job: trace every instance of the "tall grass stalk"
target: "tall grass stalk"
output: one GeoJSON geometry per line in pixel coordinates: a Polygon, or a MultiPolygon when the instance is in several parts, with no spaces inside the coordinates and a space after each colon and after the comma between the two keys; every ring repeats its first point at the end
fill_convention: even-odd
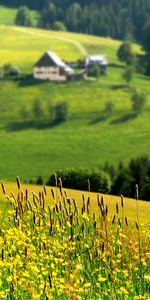
{"type": "MultiPolygon", "coordinates": [[[[97,215],[91,209],[89,195],[87,199],[83,193],[80,209],[77,205],[77,200],[66,197],[62,186],[57,191],[57,200],[53,189],[43,191],[40,193],[33,193],[32,199],[19,189],[18,194],[8,198],[11,208],[3,223],[1,235],[0,253],[1,277],[0,297],[6,296],[9,299],[50,299],[96,300],[100,298],[109,300],[142,299],[148,298],[148,292],[145,288],[146,285],[144,275],[148,277],[150,267],[150,263],[148,259],[146,264],[142,266],[143,252],[148,257],[147,245],[141,242],[142,237],[139,228],[139,224],[136,219],[136,229],[131,226],[122,211],[122,219],[119,214],[119,206],[116,202],[116,213],[110,221],[109,218],[109,205],[106,205],[103,197],[97,194],[97,202],[99,214],[97,215]],[[138,230],[138,248],[135,237],[138,230]]],[[[122,210],[124,209],[124,202],[122,197],[121,204],[122,210]]],[[[143,237],[150,235],[148,231],[143,237]]]]}

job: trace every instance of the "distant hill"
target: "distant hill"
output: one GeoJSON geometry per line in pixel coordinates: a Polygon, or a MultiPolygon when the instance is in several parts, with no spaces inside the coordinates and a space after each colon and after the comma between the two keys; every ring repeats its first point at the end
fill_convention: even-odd
{"type": "MultiPolygon", "coordinates": [[[[23,0],[0,0],[0,4],[7,6],[12,7],[18,8],[19,6],[26,5],[31,9],[38,10],[41,16],[38,26],[48,28],[52,28],[56,27],[55,22],[61,22],[65,27],[68,31],[88,33],[103,36],[110,36],[117,39],[132,38],[137,41],[141,41],[144,26],[149,19],[150,11],[150,1],[144,0],[130,0],[126,1],[122,0],[117,1],[111,0],[76,0],[78,1],[70,0],[23,0]]],[[[59,28],[60,24],[57,23],[57,27],[59,28]]]]}
{"type": "Polygon", "coordinates": [[[17,11],[17,9],[15,8],[11,8],[3,6],[0,6],[0,24],[10,25],[14,25],[15,23],[15,18],[17,11]]]}
{"type": "MultiPolygon", "coordinates": [[[[17,8],[13,7],[9,7],[1,5],[0,6],[0,24],[9,25],[15,25],[15,20],[17,12],[17,8]]],[[[39,13],[35,10],[31,10],[30,8],[30,13],[32,21],[32,23],[34,27],[36,26],[39,13]]]]}
{"type": "MultiPolygon", "coordinates": [[[[1,178],[13,181],[16,175],[25,180],[36,179],[40,174],[45,180],[53,171],[76,168],[94,168],[107,161],[116,166],[121,159],[126,165],[131,158],[145,154],[149,155],[150,143],[150,124],[149,120],[150,100],[150,91],[149,78],[135,73],[130,89],[126,88],[126,83],[122,76],[125,66],[119,62],[116,55],[120,42],[112,39],[66,32],[57,32],[46,30],[0,25],[0,32],[1,39],[0,48],[0,59],[1,65],[10,63],[21,70],[21,78],[7,78],[0,81],[0,146],[0,158],[1,178]],[[39,82],[32,79],[33,66],[44,52],[50,48],[62,59],[68,61],[75,61],[84,57],[83,50],[88,53],[107,55],[109,64],[107,76],[102,76],[97,80],[90,80],[62,83],[58,83],[46,81],[39,82]],[[132,118],[131,104],[132,88],[136,88],[140,91],[146,93],[148,97],[145,109],[138,117],[132,118]],[[68,104],[68,120],[58,124],[50,124],[50,106],[64,102],[68,104]],[[42,119],[34,119],[32,109],[36,99],[39,99],[43,112],[42,119]],[[110,115],[105,115],[104,110],[108,102],[114,103],[114,112],[110,115]]],[[[134,51],[140,52],[140,46],[134,45],[134,51]]]]}

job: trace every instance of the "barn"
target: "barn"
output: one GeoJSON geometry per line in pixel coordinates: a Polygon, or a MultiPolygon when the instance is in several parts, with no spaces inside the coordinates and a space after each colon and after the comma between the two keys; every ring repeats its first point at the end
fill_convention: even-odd
{"type": "Polygon", "coordinates": [[[101,74],[105,75],[107,71],[107,67],[108,63],[107,57],[104,55],[87,55],[85,58],[85,67],[88,72],[88,68],[89,68],[93,65],[98,65],[100,68],[101,74]]]}
{"type": "Polygon", "coordinates": [[[34,68],[33,75],[35,79],[45,80],[56,81],[66,81],[68,78],[69,77],[74,74],[74,72],[72,68],[70,67],[57,56],[53,51],[49,50],[48,51],[43,54],[43,55],[35,65],[34,68]]]}

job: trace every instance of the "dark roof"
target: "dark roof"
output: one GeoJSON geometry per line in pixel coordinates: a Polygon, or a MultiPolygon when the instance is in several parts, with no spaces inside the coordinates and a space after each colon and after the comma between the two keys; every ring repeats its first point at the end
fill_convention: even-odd
{"type": "Polygon", "coordinates": [[[35,67],[58,67],[64,69],[67,73],[72,74],[74,73],[73,69],[72,69],[67,65],[53,52],[49,50],[49,51],[46,52],[40,59],[36,64],[35,67]]]}
{"type": "Polygon", "coordinates": [[[39,60],[35,65],[36,67],[40,67],[53,66],[57,66],[56,62],[52,59],[48,52],[46,52],[39,60]]]}

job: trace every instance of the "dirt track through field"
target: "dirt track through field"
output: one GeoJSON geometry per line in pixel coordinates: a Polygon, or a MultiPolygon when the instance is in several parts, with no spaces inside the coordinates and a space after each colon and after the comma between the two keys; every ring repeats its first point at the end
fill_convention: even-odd
{"type": "Polygon", "coordinates": [[[29,30],[24,29],[15,27],[11,27],[13,28],[13,30],[21,32],[28,34],[39,36],[43,37],[56,39],[64,41],[68,43],[74,44],[83,55],[86,55],[87,53],[85,49],[78,41],[68,38],[66,38],[62,36],[56,36],[44,33],[36,32],[29,30]]]}

